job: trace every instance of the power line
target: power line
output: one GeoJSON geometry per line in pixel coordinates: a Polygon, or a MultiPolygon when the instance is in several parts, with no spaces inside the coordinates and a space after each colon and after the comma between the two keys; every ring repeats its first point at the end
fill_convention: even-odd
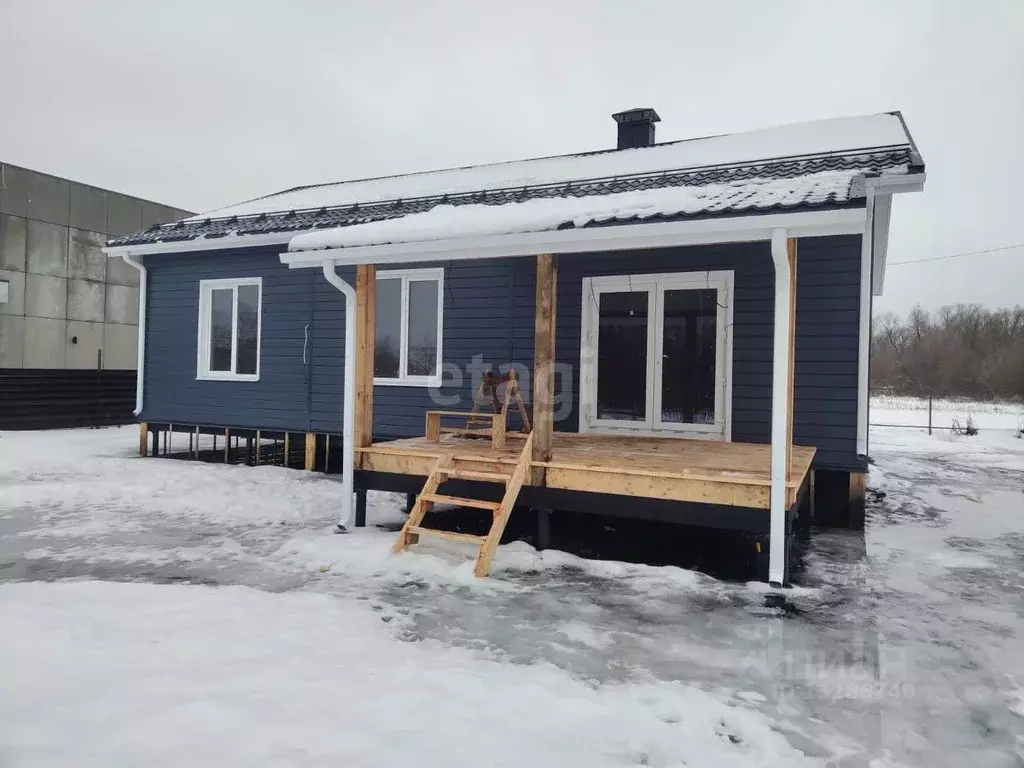
{"type": "Polygon", "coordinates": [[[1017,244],[976,251],[953,254],[937,257],[914,260],[895,262],[890,262],[887,266],[892,266],[922,263],[948,259],[977,256],[1024,247],[1024,243],[1017,244]]]}

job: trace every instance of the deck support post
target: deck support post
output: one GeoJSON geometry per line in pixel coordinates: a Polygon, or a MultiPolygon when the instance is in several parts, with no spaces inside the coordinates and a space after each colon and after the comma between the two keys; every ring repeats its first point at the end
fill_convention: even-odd
{"type": "Polygon", "coordinates": [[[148,453],[148,424],[142,421],[139,425],[139,455],[142,457],[146,457],[148,453]]]}
{"type": "Polygon", "coordinates": [[[788,495],[787,491],[792,453],[793,385],[794,348],[795,344],[796,240],[787,238],[786,230],[779,229],[772,232],[771,248],[775,274],[772,399],[770,520],[769,563],[769,582],[775,586],[784,586],[787,580],[788,495]]]}
{"type": "Polygon", "coordinates": [[[537,526],[536,535],[536,550],[541,551],[549,548],[551,543],[551,517],[552,511],[549,509],[535,509],[537,526]]]}
{"type": "Polygon", "coordinates": [[[849,492],[848,529],[863,531],[865,526],[866,490],[867,473],[859,472],[851,472],[849,476],[849,492]]]}
{"type": "MultiPolygon", "coordinates": [[[[532,396],[533,406],[533,438],[532,461],[545,462],[551,459],[553,436],[555,333],[557,300],[557,266],[553,254],[541,254],[536,257],[535,340],[532,396]]],[[[545,478],[544,467],[532,467],[530,482],[534,485],[543,485],[545,478]]]]}
{"type": "Polygon", "coordinates": [[[316,433],[306,433],[305,438],[305,446],[304,469],[307,471],[313,471],[315,468],[316,446],[316,433]]]}
{"type": "Polygon", "coordinates": [[[355,527],[366,527],[367,488],[360,488],[355,491],[355,527]]]}

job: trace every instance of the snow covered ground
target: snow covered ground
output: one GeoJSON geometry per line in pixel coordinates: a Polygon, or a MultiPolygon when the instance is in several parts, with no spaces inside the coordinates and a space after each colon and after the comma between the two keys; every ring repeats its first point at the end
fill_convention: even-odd
{"type": "Polygon", "coordinates": [[[393,557],[390,526],[402,520],[399,497],[371,495],[369,527],[344,537],[330,534],[339,488],[334,478],[271,467],[244,468],[135,457],[136,431],[122,429],[2,434],[0,449],[0,765],[27,765],[701,765],[986,766],[1020,765],[1024,760],[1024,440],[994,429],[970,438],[875,428],[868,533],[816,531],[808,542],[797,584],[780,603],[763,585],[723,582],[696,571],[586,560],[517,543],[500,548],[492,579],[475,580],[462,552],[429,546],[393,557]]]}
{"type": "MultiPolygon", "coordinates": [[[[981,402],[959,399],[936,398],[932,403],[932,429],[948,428],[956,421],[965,426],[969,418],[979,429],[1006,431],[1015,433],[1024,431],[1024,402],[981,402]]],[[[927,399],[904,396],[876,396],[871,400],[870,421],[876,425],[905,425],[926,429],[929,421],[927,399]]]]}

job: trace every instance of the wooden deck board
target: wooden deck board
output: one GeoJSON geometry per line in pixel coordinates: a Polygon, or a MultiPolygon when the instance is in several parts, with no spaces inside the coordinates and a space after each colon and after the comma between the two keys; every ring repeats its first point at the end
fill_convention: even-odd
{"type": "MultiPolygon", "coordinates": [[[[771,452],[770,445],[651,437],[636,437],[567,433],[554,433],[551,461],[534,461],[533,466],[546,468],[545,486],[554,488],[769,509],[771,452]]],[[[438,443],[421,437],[389,441],[359,449],[363,470],[427,476],[436,459],[445,453],[479,462],[479,471],[500,472],[515,464],[521,444],[513,442],[502,449],[494,448],[489,440],[470,439],[444,434],[438,443]]],[[[792,471],[787,483],[789,504],[794,503],[798,490],[809,472],[816,448],[794,445],[792,453],[792,471]]]]}

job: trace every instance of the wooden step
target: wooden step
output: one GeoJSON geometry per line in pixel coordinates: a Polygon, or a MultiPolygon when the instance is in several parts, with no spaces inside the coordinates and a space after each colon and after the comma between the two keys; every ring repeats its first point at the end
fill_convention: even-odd
{"type": "Polygon", "coordinates": [[[408,533],[416,535],[429,535],[456,541],[472,543],[479,546],[484,542],[486,537],[475,535],[449,531],[428,528],[417,526],[412,526],[408,528],[408,533]]]}
{"type": "Polygon", "coordinates": [[[494,511],[501,506],[499,502],[495,502],[476,499],[466,498],[430,493],[421,494],[419,498],[425,501],[447,504],[458,506],[472,507],[494,511]]]}
{"type": "Polygon", "coordinates": [[[497,483],[507,483],[512,475],[492,472],[452,468],[445,471],[444,474],[450,478],[497,483]]]}

